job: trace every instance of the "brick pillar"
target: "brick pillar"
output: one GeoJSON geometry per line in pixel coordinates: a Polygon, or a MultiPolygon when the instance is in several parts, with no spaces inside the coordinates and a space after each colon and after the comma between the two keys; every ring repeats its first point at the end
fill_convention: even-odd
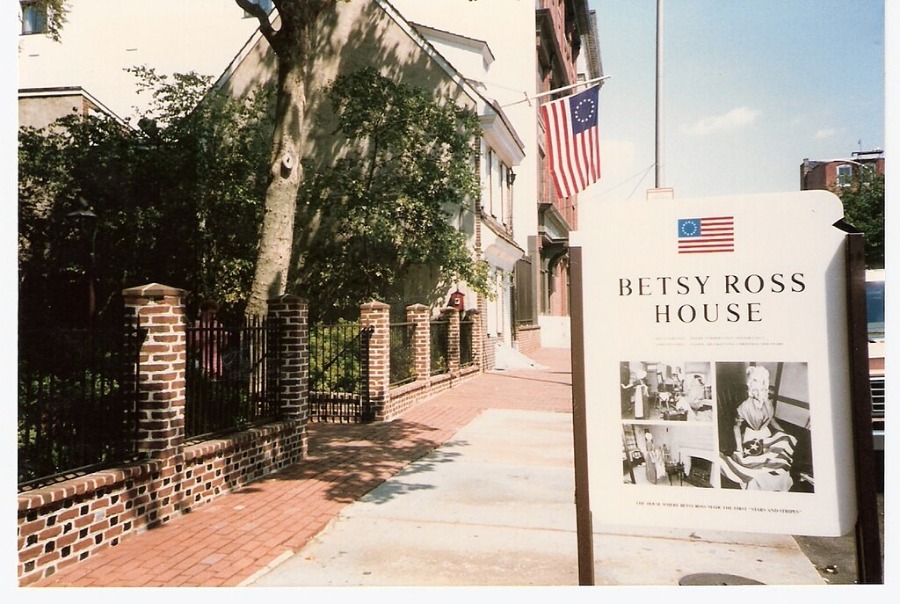
{"type": "Polygon", "coordinates": [[[309,416],[309,336],[308,303],[305,299],[290,295],[282,295],[268,301],[267,312],[268,319],[279,322],[280,328],[280,367],[275,368],[279,375],[279,392],[282,420],[297,423],[297,430],[300,441],[299,456],[306,459],[308,451],[308,440],[307,427],[309,416]]]}
{"type": "Polygon", "coordinates": [[[136,315],[139,327],[147,332],[140,349],[138,376],[138,452],[160,460],[179,454],[184,441],[185,427],[185,415],[186,323],[184,303],[185,290],[153,283],[123,290],[123,295],[126,314],[136,315]]]}
{"type": "Polygon", "coordinates": [[[483,361],[483,347],[484,329],[481,312],[477,309],[470,309],[465,312],[465,319],[472,322],[472,344],[473,364],[479,367],[482,371],[484,370],[483,361]]]}
{"type": "Polygon", "coordinates": [[[444,308],[440,311],[444,318],[448,323],[448,371],[451,375],[458,374],[460,366],[460,344],[459,340],[460,328],[459,324],[460,318],[460,312],[454,308],[444,308]]]}
{"type": "Polygon", "coordinates": [[[485,296],[478,294],[477,302],[479,341],[479,345],[481,353],[481,370],[484,371],[492,370],[495,365],[494,341],[488,337],[487,324],[486,326],[488,301],[485,296]]]}
{"type": "Polygon", "coordinates": [[[418,380],[430,378],[431,368],[430,339],[430,307],[420,304],[407,306],[406,311],[407,322],[415,324],[413,339],[411,343],[414,357],[414,369],[418,380]]]}
{"type": "Polygon", "coordinates": [[[376,420],[384,420],[388,412],[390,375],[390,306],[380,302],[371,302],[360,306],[360,322],[363,329],[370,329],[368,369],[369,382],[368,386],[369,404],[376,420]]]}

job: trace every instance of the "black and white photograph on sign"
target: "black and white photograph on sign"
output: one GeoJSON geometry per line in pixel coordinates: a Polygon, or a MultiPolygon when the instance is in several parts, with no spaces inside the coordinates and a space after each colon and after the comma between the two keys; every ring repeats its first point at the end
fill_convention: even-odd
{"type": "Polygon", "coordinates": [[[631,361],[620,363],[621,411],[623,420],[699,421],[713,422],[713,399],[711,385],[710,362],[661,362],[631,361]]]}
{"type": "Polygon", "coordinates": [[[807,364],[800,362],[720,362],[716,364],[716,385],[721,477],[721,488],[770,491],[814,492],[814,473],[812,460],[810,428],[811,424],[807,364]]]}
{"type": "Polygon", "coordinates": [[[711,424],[646,424],[624,423],[622,432],[623,448],[623,480],[624,484],[712,488],[717,486],[716,473],[715,434],[711,424]]]}

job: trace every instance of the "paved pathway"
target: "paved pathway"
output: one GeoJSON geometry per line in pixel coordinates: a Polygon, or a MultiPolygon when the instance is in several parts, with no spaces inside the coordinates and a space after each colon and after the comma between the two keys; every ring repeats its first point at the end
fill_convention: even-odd
{"type": "Polygon", "coordinates": [[[295,553],[333,521],[342,509],[376,488],[414,460],[419,459],[447,441],[487,408],[571,413],[571,380],[569,350],[563,349],[542,349],[531,357],[549,369],[538,371],[530,370],[484,373],[415,407],[395,421],[361,425],[311,424],[309,459],[216,500],[162,526],[123,538],[119,545],[94,554],[89,559],[33,584],[33,587],[52,586],[112,587],[197,586],[239,586],[295,553]]]}
{"type": "MultiPolygon", "coordinates": [[[[571,378],[569,350],[543,349],[531,357],[546,368],[484,373],[421,404],[391,422],[362,425],[311,425],[309,459],[203,506],[163,526],[133,536],[34,586],[146,587],[279,586],[283,587],[350,586],[577,586],[577,548],[572,451],[571,378]]],[[[676,586],[687,574],[720,573],[747,577],[772,585],[816,585],[824,582],[790,536],[608,526],[594,517],[595,581],[598,586],[676,586]]]]}

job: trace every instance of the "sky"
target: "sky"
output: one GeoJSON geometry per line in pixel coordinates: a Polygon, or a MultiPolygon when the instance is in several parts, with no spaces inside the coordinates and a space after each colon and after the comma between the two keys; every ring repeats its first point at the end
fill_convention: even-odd
{"type": "MultiPolygon", "coordinates": [[[[802,159],[820,160],[851,157],[851,152],[885,147],[884,0],[668,0],[663,10],[663,150],[660,157],[665,170],[660,186],[672,187],[676,198],[798,191],[802,159]]],[[[589,7],[596,10],[601,58],[605,74],[610,76],[600,92],[601,147],[601,180],[584,194],[602,199],[642,199],[655,184],[656,0],[589,0],[589,7]]]]}

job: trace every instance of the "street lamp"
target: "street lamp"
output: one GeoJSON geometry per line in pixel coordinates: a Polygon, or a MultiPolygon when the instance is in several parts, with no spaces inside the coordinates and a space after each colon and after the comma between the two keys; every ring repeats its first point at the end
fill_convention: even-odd
{"type": "Polygon", "coordinates": [[[94,283],[95,273],[95,262],[96,256],[95,251],[96,238],[98,227],[98,217],[92,210],[89,204],[84,198],[79,196],[78,201],[79,208],[67,214],[68,218],[75,220],[79,230],[88,248],[88,261],[86,265],[87,295],[87,312],[88,326],[92,328],[95,311],[95,287],[94,283]]]}

